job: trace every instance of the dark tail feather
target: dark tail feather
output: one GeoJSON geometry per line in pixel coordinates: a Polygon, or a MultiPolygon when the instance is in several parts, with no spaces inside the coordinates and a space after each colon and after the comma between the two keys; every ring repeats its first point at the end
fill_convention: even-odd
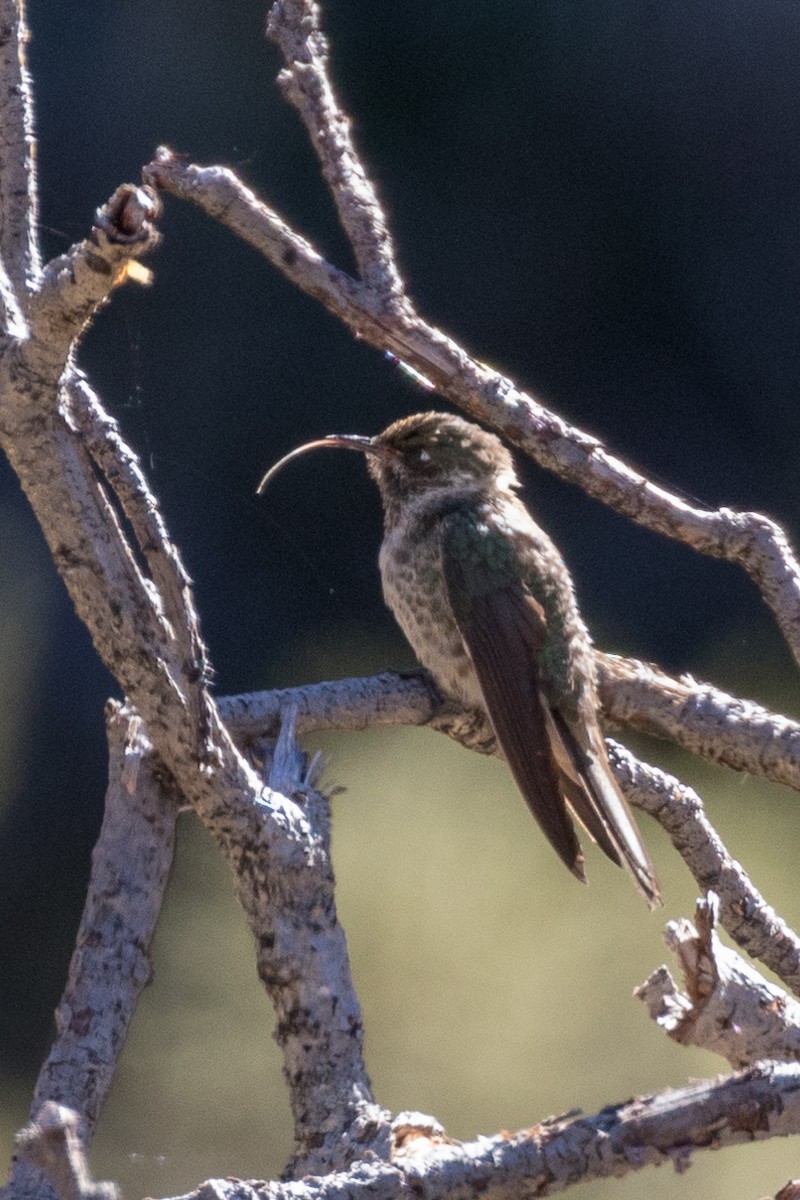
{"type": "Polygon", "coordinates": [[[611,860],[627,869],[652,909],[663,903],[652,865],[629,807],[613,777],[600,730],[592,731],[596,745],[584,745],[560,711],[550,709],[554,756],[560,769],[565,797],[578,820],[611,860]]]}

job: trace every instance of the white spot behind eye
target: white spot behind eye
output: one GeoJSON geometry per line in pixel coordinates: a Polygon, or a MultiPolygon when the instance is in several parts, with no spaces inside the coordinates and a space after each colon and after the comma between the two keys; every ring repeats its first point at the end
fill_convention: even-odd
{"type": "Polygon", "coordinates": [[[430,462],[430,455],[424,448],[418,451],[417,457],[419,462],[430,462]]]}

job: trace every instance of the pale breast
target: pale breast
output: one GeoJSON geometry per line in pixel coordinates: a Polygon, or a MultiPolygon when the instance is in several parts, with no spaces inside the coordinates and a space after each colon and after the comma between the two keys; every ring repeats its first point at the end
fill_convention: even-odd
{"type": "Polygon", "coordinates": [[[435,527],[420,537],[401,526],[386,533],[379,559],[384,597],[421,664],[432,673],[442,691],[470,707],[484,708],[484,704],[474,669],[454,620],[446,593],[441,560],[441,542],[435,527]]]}

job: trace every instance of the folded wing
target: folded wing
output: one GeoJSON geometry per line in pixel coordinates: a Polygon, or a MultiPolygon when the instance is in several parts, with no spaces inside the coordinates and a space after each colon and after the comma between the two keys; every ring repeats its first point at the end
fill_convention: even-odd
{"type": "Polygon", "coordinates": [[[513,776],[539,825],[564,863],[579,879],[584,880],[583,856],[570,814],[570,809],[612,861],[627,868],[651,906],[659,901],[658,890],[650,862],[630,811],[611,774],[602,734],[596,722],[591,726],[552,704],[544,693],[538,661],[546,643],[547,625],[544,609],[526,589],[517,570],[504,567],[503,561],[487,563],[478,530],[464,530],[463,520],[444,534],[443,565],[448,594],[460,633],[474,665],[489,716],[513,776]],[[475,538],[474,554],[470,554],[470,536],[475,538]]]}

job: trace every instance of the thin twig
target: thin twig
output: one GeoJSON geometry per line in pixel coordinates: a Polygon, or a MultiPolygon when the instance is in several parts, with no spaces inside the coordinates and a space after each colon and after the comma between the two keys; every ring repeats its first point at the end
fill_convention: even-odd
{"type": "Polygon", "coordinates": [[[773,971],[796,995],[800,995],[800,939],[765,901],[742,867],[729,853],[706,816],[700,798],[694,790],[662,771],[638,760],[622,746],[608,739],[609,755],[616,778],[629,801],[638,808],[655,817],[667,832],[703,891],[716,893],[720,900],[720,921],[737,944],[773,971]]]}
{"type": "Polygon", "coordinates": [[[267,35],[279,46],[287,66],[278,76],[278,83],[288,101],[298,110],[320,162],[323,173],[336,205],[340,220],[351,244],[362,281],[386,312],[410,312],[386,220],[373,187],[357,155],[350,134],[350,122],[340,107],[331,82],[327,41],[321,31],[319,6],[311,0],[279,0],[271,9],[267,24],[267,35]]]}

